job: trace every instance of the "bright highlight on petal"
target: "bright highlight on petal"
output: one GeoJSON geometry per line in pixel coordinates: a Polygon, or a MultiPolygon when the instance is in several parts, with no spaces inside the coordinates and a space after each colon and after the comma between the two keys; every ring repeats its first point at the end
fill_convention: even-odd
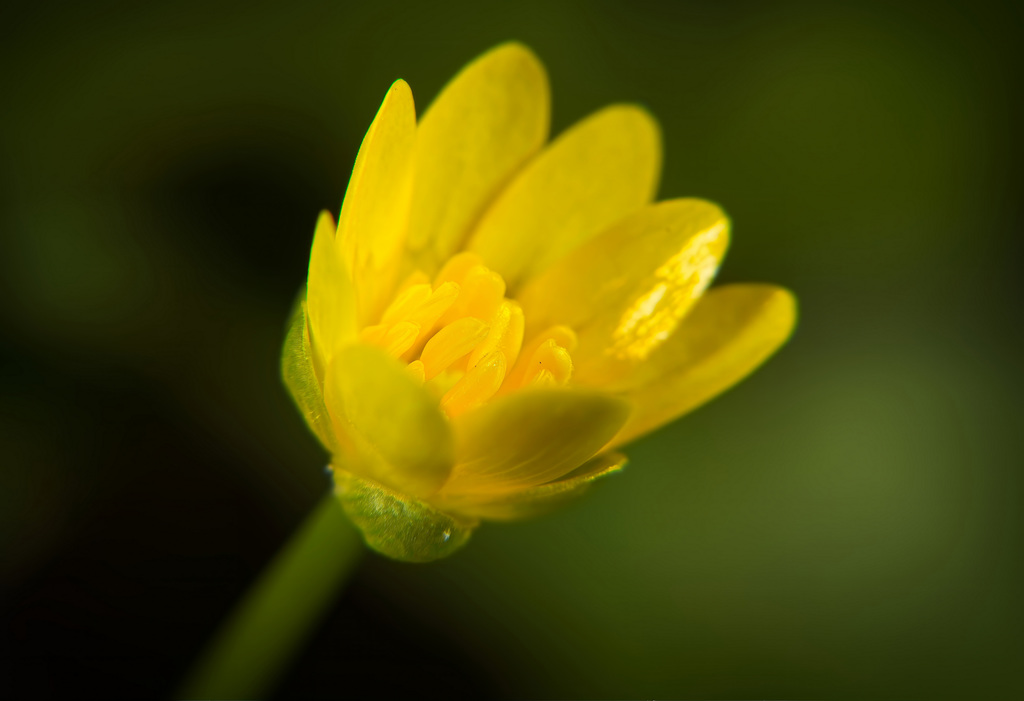
{"type": "Polygon", "coordinates": [[[674,335],[646,364],[637,367],[623,393],[635,406],[634,414],[612,444],[622,445],[682,415],[724,391],[754,370],[788,339],[796,323],[797,313],[795,297],[787,290],[769,285],[742,285],[736,284],[712,289],[702,297],[674,335]]]}
{"type": "Polygon", "coordinates": [[[653,203],[661,162],[660,134],[654,119],[641,108],[622,104],[603,109],[568,130],[544,150],[550,110],[545,70],[528,48],[510,42],[469,63],[445,88],[417,124],[409,85],[399,80],[391,87],[360,148],[337,227],[327,212],[320,216],[313,240],[306,294],[293,315],[281,362],[285,381],[310,426],[331,454],[338,498],[371,547],[398,560],[424,561],[448,555],[466,542],[480,519],[505,520],[535,515],[565,503],[625,464],[625,456],[610,451],[709,400],[751,372],[789,337],[796,319],[793,295],[769,285],[734,285],[708,290],[729,244],[729,220],[715,204],[693,198],[653,203]]]}
{"type": "Polygon", "coordinates": [[[643,360],[672,335],[680,321],[711,282],[729,242],[729,223],[717,206],[703,200],[673,200],[648,206],[580,247],[526,285],[519,298],[529,322],[541,325],[561,323],[577,330],[580,348],[574,353],[577,382],[602,387],[643,360]]]}

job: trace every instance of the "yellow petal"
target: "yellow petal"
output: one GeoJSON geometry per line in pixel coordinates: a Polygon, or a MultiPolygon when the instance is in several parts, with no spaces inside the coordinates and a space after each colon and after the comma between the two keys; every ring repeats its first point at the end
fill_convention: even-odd
{"type": "Polygon", "coordinates": [[[307,292],[307,309],[317,375],[322,384],[324,372],[332,354],[343,344],[352,340],[356,333],[356,318],[355,299],[350,277],[336,240],[336,229],[332,215],[324,210],[320,216],[316,226],[308,271],[307,292]]]}
{"type": "Polygon", "coordinates": [[[293,310],[282,353],[282,376],[286,386],[301,411],[306,423],[328,451],[334,453],[337,447],[329,415],[326,409],[320,382],[316,376],[306,317],[306,302],[300,301],[293,310]]]}
{"type": "Polygon", "coordinates": [[[606,453],[590,460],[580,467],[558,480],[519,491],[482,499],[466,498],[460,501],[442,502],[445,508],[467,516],[492,520],[513,520],[537,516],[562,506],[580,496],[587,491],[594,480],[622,469],[627,461],[626,456],[616,453],[606,453]]]}
{"type": "Polygon", "coordinates": [[[578,332],[579,346],[572,354],[575,382],[595,386],[631,370],[669,338],[682,318],[711,282],[728,244],[729,223],[723,212],[712,203],[694,199],[681,199],[652,204],[594,238],[527,283],[519,299],[528,323],[527,337],[549,325],[564,324],[578,332]]]}
{"type": "Polygon", "coordinates": [[[508,43],[491,50],[467,65],[444,89],[422,118],[416,136],[414,182],[407,244],[415,267],[432,273],[461,247],[472,226],[497,193],[532,155],[538,151],[547,138],[550,112],[548,84],[543,66],[529,49],[519,44],[508,43]]]}
{"type": "Polygon", "coordinates": [[[399,79],[390,88],[360,147],[345,196],[339,219],[338,235],[358,294],[359,318],[362,324],[376,323],[397,282],[405,233],[411,187],[411,166],[416,125],[415,110],[411,90],[405,81],[399,79]]]}
{"type": "Polygon", "coordinates": [[[489,266],[502,275],[510,288],[515,289],[523,279],[534,276],[580,244],[650,202],[656,191],[661,162],[660,132],[654,118],[642,108],[628,105],[616,105],[601,110],[566,131],[522,171],[487,211],[473,234],[467,249],[479,254],[489,266]]]}
{"type": "Polygon", "coordinates": [[[796,300],[787,290],[769,285],[737,284],[714,288],[705,294],[668,341],[627,379],[634,385],[624,395],[636,406],[633,415],[610,445],[621,445],[682,415],[722,392],[750,373],[788,339],[796,322],[796,300]]]}
{"type": "Polygon", "coordinates": [[[612,396],[598,393],[560,390],[525,389],[493,401],[461,416],[455,421],[457,464],[441,494],[441,498],[467,494],[493,494],[519,490],[554,480],[575,469],[592,457],[611,439],[627,420],[630,409],[628,403],[612,396]]]}
{"type": "Polygon", "coordinates": [[[358,457],[343,467],[356,474],[383,484],[401,493],[417,497],[429,496],[441,486],[451,470],[454,452],[452,432],[447,421],[439,411],[436,399],[406,371],[405,365],[376,348],[356,343],[340,351],[329,366],[325,386],[326,405],[337,431],[346,431],[352,438],[358,457]]]}

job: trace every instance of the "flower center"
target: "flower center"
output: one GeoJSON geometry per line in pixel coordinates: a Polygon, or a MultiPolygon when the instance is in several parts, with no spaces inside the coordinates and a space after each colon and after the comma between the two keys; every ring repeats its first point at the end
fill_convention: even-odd
{"type": "Polygon", "coordinates": [[[438,396],[442,409],[450,418],[476,407],[493,397],[527,386],[562,386],[568,382],[572,371],[570,351],[576,348],[576,334],[567,326],[556,326],[536,335],[524,344],[524,314],[518,303],[505,297],[506,285],[501,276],[485,266],[476,254],[465,252],[450,258],[432,282],[421,270],[411,274],[400,287],[378,324],[364,328],[359,335],[362,341],[379,347],[407,364],[408,372],[438,396]]]}

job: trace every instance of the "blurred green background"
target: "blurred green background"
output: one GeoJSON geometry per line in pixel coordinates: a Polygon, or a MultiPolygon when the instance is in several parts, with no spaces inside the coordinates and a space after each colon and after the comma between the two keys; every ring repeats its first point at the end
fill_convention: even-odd
{"type": "Polygon", "coordinates": [[[687,2],[207,3],[7,3],[0,13],[0,577],[4,592],[0,695],[25,698],[167,696],[221,618],[326,490],[325,458],[279,382],[278,355],[287,313],[304,276],[314,220],[320,208],[338,209],[357,146],[391,80],[407,78],[422,110],[451,75],[473,56],[508,38],[529,43],[547,64],[553,88],[553,133],[611,101],[641,102],[661,119],[667,149],[661,197],[693,195],[721,202],[734,220],[734,243],[719,280],[784,283],[801,298],[801,324],[790,344],[755,375],[713,403],[631,446],[631,466],[566,511],[523,525],[485,525],[461,554],[431,566],[411,566],[369,556],[278,692],[280,697],[921,698],[1024,694],[1019,666],[1023,650],[1021,367],[1021,10],[1018,3],[687,2]]]}

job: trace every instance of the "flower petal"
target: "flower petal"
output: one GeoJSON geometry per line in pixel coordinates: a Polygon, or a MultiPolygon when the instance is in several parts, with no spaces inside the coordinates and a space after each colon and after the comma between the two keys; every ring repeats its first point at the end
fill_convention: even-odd
{"type": "Polygon", "coordinates": [[[625,401],[605,394],[582,391],[531,389],[514,393],[459,416],[455,421],[457,464],[438,498],[443,499],[465,494],[493,494],[519,490],[554,480],[575,469],[592,457],[611,439],[627,420],[631,408],[625,401]]]}
{"type": "Polygon", "coordinates": [[[491,50],[470,63],[447,85],[422,118],[416,136],[414,182],[407,244],[415,266],[431,274],[461,247],[472,226],[492,199],[529,157],[538,151],[547,138],[550,110],[548,84],[543,66],[529,49],[517,43],[508,43],[491,50]]]}
{"type": "Polygon", "coordinates": [[[317,376],[322,384],[325,370],[331,356],[337,348],[355,337],[356,331],[355,297],[349,274],[336,242],[336,229],[332,215],[324,210],[320,215],[316,226],[309,264],[307,287],[307,311],[317,376]]]}
{"type": "Polygon", "coordinates": [[[650,205],[581,246],[527,284],[519,298],[529,325],[526,338],[548,327],[563,323],[576,331],[580,343],[573,353],[574,383],[598,386],[632,370],[665,341],[711,281],[728,245],[729,223],[723,212],[712,203],[694,199],[680,199],[650,205]]]}
{"type": "Polygon", "coordinates": [[[371,548],[391,558],[412,562],[427,562],[448,556],[465,545],[478,522],[474,519],[461,518],[437,510],[429,505],[393,491],[375,482],[358,478],[345,470],[335,469],[335,490],[347,515],[362,533],[365,541],[371,548]]]}
{"type": "Polygon", "coordinates": [[[339,218],[338,234],[344,257],[352,276],[358,296],[359,318],[363,325],[376,323],[396,284],[408,215],[409,200],[411,189],[411,167],[416,125],[415,109],[411,91],[406,81],[398,80],[390,88],[360,147],[346,193],[339,218]]]}
{"type": "Polygon", "coordinates": [[[306,303],[300,300],[295,306],[291,317],[282,352],[282,377],[293,399],[300,409],[307,424],[326,449],[333,453],[336,447],[331,421],[325,406],[321,384],[316,375],[306,316],[306,303]]]}
{"type": "Polygon", "coordinates": [[[661,161],[660,133],[656,121],[645,109],[629,105],[614,105],[599,111],[570,128],[524,169],[487,211],[475,231],[467,248],[478,254],[514,288],[523,280],[535,275],[585,241],[651,201],[657,187],[661,161]]]}
{"type": "Polygon", "coordinates": [[[469,499],[452,503],[453,510],[467,516],[493,520],[514,520],[542,515],[575,499],[585,493],[596,479],[621,470],[627,462],[626,456],[616,453],[605,453],[590,460],[558,480],[515,492],[504,494],[488,499],[469,499]]]}
{"type": "Polygon", "coordinates": [[[325,401],[337,432],[347,432],[356,446],[351,464],[340,465],[356,474],[383,484],[402,493],[417,497],[430,496],[444,483],[453,465],[454,443],[450,426],[438,408],[437,400],[406,371],[404,365],[379,349],[358,343],[340,350],[329,366],[325,384],[325,401]]]}
{"type": "Polygon", "coordinates": [[[651,356],[629,379],[633,386],[623,394],[637,406],[633,415],[610,445],[621,445],[680,416],[719,394],[753,371],[787,340],[795,325],[797,314],[795,297],[787,290],[769,285],[737,284],[713,288],[702,297],[669,340],[651,356]]]}

